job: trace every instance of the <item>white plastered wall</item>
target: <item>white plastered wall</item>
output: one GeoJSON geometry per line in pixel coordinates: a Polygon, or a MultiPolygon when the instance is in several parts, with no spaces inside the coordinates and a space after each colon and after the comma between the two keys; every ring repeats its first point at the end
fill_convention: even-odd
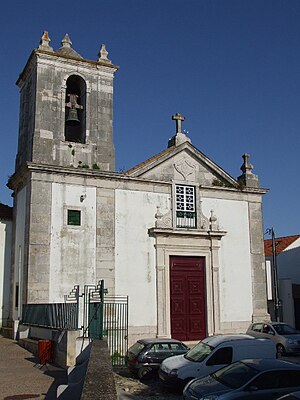
{"type": "Polygon", "coordinates": [[[26,202],[27,190],[25,186],[17,195],[16,200],[16,226],[15,237],[14,260],[14,266],[13,299],[17,298],[16,297],[16,286],[19,285],[18,307],[13,306],[13,319],[16,320],[21,316],[21,304],[23,304],[23,299],[22,297],[24,281],[24,251],[25,229],[26,207],[26,202]]]}
{"type": "Polygon", "coordinates": [[[96,284],[96,188],[90,187],[52,183],[52,190],[51,236],[50,261],[50,285],[49,289],[50,297],[49,302],[60,302],[64,301],[64,295],[68,294],[74,285],[96,284]],[[81,226],[71,226],[67,225],[67,210],[81,210],[81,226]]]}
{"type": "Polygon", "coordinates": [[[157,322],[156,297],[156,265],[154,239],[149,237],[147,233],[149,228],[155,227],[155,216],[158,205],[162,213],[166,212],[170,207],[170,196],[166,194],[161,194],[136,191],[116,190],[115,196],[116,204],[115,227],[116,252],[115,256],[116,274],[115,280],[116,294],[125,295],[129,295],[129,325],[137,327],[154,327],[155,331],[157,322]]]}
{"type": "Polygon", "coordinates": [[[229,323],[240,321],[251,321],[252,311],[252,294],[251,261],[248,210],[248,203],[244,201],[227,200],[207,198],[202,198],[202,208],[205,215],[209,216],[212,209],[215,215],[218,219],[220,229],[226,231],[226,235],[221,239],[219,276],[220,296],[220,323],[229,323]]]}
{"type": "Polygon", "coordinates": [[[5,220],[1,220],[0,223],[0,327],[5,325],[7,321],[9,313],[10,295],[10,284],[11,262],[11,257],[12,235],[12,221],[5,220]]]}
{"type": "MultiPolygon", "coordinates": [[[[155,219],[156,207],[160,205],[160,212],[163,214],[170,209],[170,202],[169,195],[121,190],[116,190],[116,224],[115,228],[116,240],[116,294],[125,294],[129,296],[129,325],[136,327],[157,326],[156,276],[155,265],[156,265],[154,239],[147,234],[148,229],[155,226],[155,219]]],[[[219,323],[220,332],[237,332],[250,322],[253,310],[252,298],[251,262],[248,211],[248,203],[244,201],[215,199],[201,197],[203,214],[209,217],[211,209],[219,220],[220,229],[226,232],[220,241],[218,274],[220,307],[219,318],[219,323]]],[[[187,254],[178,246],[178,254],[191,255],[206,255],[200,252],[187,254]]],[[[206,254],[207,274],[210,274],[210,258],[206,254]]],[[[163,305],[168,308],[168,301],[163,305]]],[[[193,240],[193,249],[196,244],[193,240]]],[[[212,289],[208,288],[208,294],[212,289]]],[[[156,334],[155,329],[151,332],[156,334]]]]}

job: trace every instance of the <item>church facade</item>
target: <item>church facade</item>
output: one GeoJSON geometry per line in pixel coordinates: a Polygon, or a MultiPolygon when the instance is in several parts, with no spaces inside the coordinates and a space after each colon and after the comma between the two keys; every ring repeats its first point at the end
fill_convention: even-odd
{"type": "Polygon", "coordinates": [[[17,82],[21,95],[18,147],[15,172],[8,184],[13,191],[14,201],[14,234],[13,238],[11,316],[15,321],[21,318],[21,304],[62,302],[75,285],[94,284],[103,278],[109,294],[129,296],[129,335],[131,340],[146,336],[173,337],[185,340],[197,340],[214,333],[244,332],[250,322],[268,318],[265,279],[262,218],[262,197],[266,190],[262,189],[249,161],[249,155],[243,155],[242,175],[236,180],[192,145],[191,141],[182,130],[183,116],[177,113],[172,117],[176,127],[174,134],[162,152],[124,173],[114,172],[113,115],[113,78],[118,69],[108,58],[108,54],[103,44],[96,61],[84,59],[74,50],[67,34],[62,42],[62,47],[55,51],[50,45],[48,33],[44,32],[38,49],[33,51],[17,82]]]}

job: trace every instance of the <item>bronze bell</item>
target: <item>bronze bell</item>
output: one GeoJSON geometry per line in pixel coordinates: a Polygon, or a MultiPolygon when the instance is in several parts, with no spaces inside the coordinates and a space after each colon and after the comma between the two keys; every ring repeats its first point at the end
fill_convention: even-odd
{"type": "Polygon", "coordinates": [[[75,108],[70,108],[69,111],[68,116],[66,120],[66,124],[70,126],[72,126],[80,124],[80,119],[79,121],[78,116],[77,109],[75,108]]]}

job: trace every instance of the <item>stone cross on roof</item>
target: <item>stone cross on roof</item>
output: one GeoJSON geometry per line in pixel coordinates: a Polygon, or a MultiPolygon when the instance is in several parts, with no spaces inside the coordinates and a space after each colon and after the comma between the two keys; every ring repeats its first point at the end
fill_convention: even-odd
{"type": "Polygon", "coordinates": [[[176,114],[172,116],[172,120],[175,120],[176,122],[176,133],[182,133],[181,128],[182,123],[185,119],[185,117],[183,117],[180,113],[176,113],[176,114]]]}
{"type": "Polygon", "coordinates": [[[174,114],[171,119],[176,121],[176,133],[168,142],[168,147],[177,146],[181,144],[186,142],[190,142],[191,144],[191,140],[186,136],[185,131],[184,134],[181,130],[182,126],[182,123],[185,119],[186,118],[179,113],[174,114]]]}

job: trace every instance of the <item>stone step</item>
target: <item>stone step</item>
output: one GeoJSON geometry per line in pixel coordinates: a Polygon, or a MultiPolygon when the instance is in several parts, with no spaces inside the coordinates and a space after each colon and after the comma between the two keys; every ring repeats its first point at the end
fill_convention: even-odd
{"type": "Polygon", "coordinates": [[[1,335],[6,338],[13,339],[13,328],[9,327],[2,327],[0,331],[1,335]]]}

